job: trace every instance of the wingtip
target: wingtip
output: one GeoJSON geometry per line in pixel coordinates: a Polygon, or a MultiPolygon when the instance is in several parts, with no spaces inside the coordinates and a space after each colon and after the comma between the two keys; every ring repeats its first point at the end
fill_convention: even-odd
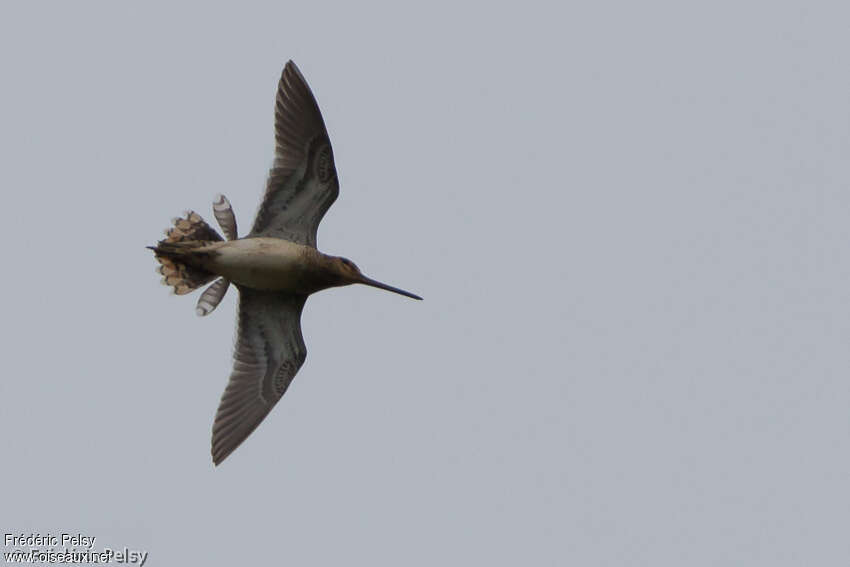
{"type": "Polygon", "coordinates": [[[212,460],[215,467],[218,467],[229,455],[233,450],[224,452],[219,447],[217,451],[215,447],[211,453],[212,460]]]}
{"type": "Polygon", "coordinates": [[[281,79],[284,79],[288,75],[293,75],[300,81],[306,84],[306,80],[301,72],[299,68],[291,58],[287,62],[283,70],[281,79]]]}

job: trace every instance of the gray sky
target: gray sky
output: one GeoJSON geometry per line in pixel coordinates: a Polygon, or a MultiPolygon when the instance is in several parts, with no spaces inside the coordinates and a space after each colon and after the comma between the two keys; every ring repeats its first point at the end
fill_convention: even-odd
{"type": "Polygon", "coordinates": [[[4,257],[2,336],[6,371],[0,385],[4,497],[0,519],[4,531],[96,535],[96,547],[146,549],[149,565],[207,564],[364,565],[647,565],[846,565],[850,557],[850,384],[850,256],[850,85],[846,3],[750,2],[687,3],[650,1],[501,6],[481,4],[272,3],[225,9],[205,3],[6,3],[0,11],[0,140],[4,257]],[[232,289],[218,311],[203,320],[194,314],[195,297],[173,297],[159,284],[147,246],[159,238],[171,217],[190,207],[212,220],[210,203],[218,191],[231,198],[243,234],[252,222],[273,155],[272,112],[277,77],[289,57],[297,62],[319,100],[333,143],[342,192],[318,231],[321,250],[354,259],[368,274],[425,296],[421,303],[361,286],[326,291],[308,300],[303,322],[309,357],[287,394],[260,428],[217,470],[209,457],[212,418],[229,374],[237,295],[232,289]]]}

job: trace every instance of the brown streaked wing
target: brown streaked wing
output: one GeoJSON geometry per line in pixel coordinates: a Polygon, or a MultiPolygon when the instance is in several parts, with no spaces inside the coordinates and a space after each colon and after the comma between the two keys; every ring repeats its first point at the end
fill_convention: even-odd
{"type": "Polygon", "coordinates": [[[294,63],[290,60],[284,68],[278,87],[275,109],[276,158],[268,178],[266,192],[249,236],[267,236],[276,237],[315,247],[318,225],[326,212],[338,196],[339,186],[330,141],[317,103],[306,81],[294,63]]]}
{"type": "Polygon", "coordinates": [[[240,300],[237,335],[233,370],[216,414],[212,437],[212,455],[214,464],[218,465],[252,433],[283,395],[306,358],[306,349],[301,330],[300,317],[307,296],[281,294],[239,287],[240,300]]]}

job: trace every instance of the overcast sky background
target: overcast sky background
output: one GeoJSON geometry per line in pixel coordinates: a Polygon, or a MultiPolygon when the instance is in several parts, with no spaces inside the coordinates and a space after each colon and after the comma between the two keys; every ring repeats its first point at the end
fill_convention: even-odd
{"type": "Polygon", "coordinates": [[[850,255],[850,94],[848,8],[846,2],[663,2],[654,0],[497,6],[492,3],[268,3],[224,9],[211,3],[5,3],[0,10],[0,185],[3,191],[3,377],[0,381],[3,497],[0,526],[6,534],[79,532],[98,537],[95,547],[146,549],[149,565],[587,565],[592,566],[843,565],[850,561],[850,255]],[[333,143],[342,192],[319,230],[320,250],[354,259],[367,274],[425,296],[421,303],[361,286],[325,291],[309,299],[302,319],[309,357],[286,395],[258,430],[216,470],[209,455],[212,418],[229,374],[237,296],[233,289],[214,315],[197,318],[192,297],[173,297],[160,285],[149,250],[173,217],[190,207],[211,220],[211,200],[220,191],[232,200],[243,235],[251,225],[273,155],[273,101],[279,73],[288,58],[295,59],[317,96],[333,143]]]}

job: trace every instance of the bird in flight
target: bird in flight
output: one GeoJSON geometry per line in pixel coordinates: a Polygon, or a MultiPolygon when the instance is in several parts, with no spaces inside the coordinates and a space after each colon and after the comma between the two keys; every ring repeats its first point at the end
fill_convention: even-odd
{"type": "Polygon", "coordinates": [[[239,292],[239,309],[233,369],[216,414],[212,434],[212,460],[217,466],[249,436],[280,399],[305,360],[306,350],[299,320],[308,295],[324,289],[358,283],[394,292],[420,301],[422,297],[366,277],[353,262],[345,258],[327,255],[317,251],[316,236],[320,221],[338,196],[339,185],[330,142],[317,102],[299,69],[291,60],[285,66],[278,85],[275,108],[275,159],[269,175],[264,197],[249,235],[237,238],[237,223],[229,201],[219,194],[212,207],[225,239],[196,213],[189,211],[184,218],[175,219],[165,238],[152,247],[163,282],[181,296],[211,282],[199,298],[195,312],[204,317],[215,309],[232,283],[239,292]]]}

